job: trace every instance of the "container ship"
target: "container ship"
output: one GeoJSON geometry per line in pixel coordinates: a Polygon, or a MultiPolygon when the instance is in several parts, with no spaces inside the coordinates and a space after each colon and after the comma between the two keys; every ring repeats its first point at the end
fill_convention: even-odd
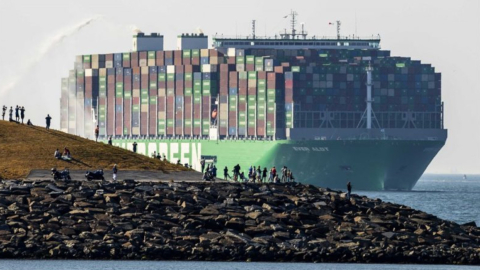
{"type": "Polygon", "coordinates": [[[343,188],[350,181],[355,189],[370,190],[411,190],[432,160],[445,143],[447,136],[443,123],[443,103],[441,97],[441,76],[431,65],[405,57],[392,56],[389,51],[380,49],[380,36],[364,37],[340,36],[340,22],[336,21],[337,35],[333,37],[308,36],[305,31],[296,29],[296,12],[291,12],[292,28],[272,37],[259,37],[255,35],[255,21],[252,27],[252,34],[246,37],[213,36],[211,45],[206,34],[184,34],[177,36],[177,50],[163,50],[163,35],[157,33],[147,34],[138,31],[133,37],[133,49],[129,52],[78,56],[68,77],[62,79],[60,107],[61,113],[60,126],[62,131],[93,139],[95,126],[99,125],[101,139],[106,140],[111,137],[114,145],[131,150],[135,141],[137,145],[137,152],[150,156],[155,152],[171,162],[185,164],[200,171],[200,159],[216,166],[220,173],[226,165],[230,172],[237,163],[247,173],[250,166],[289,168],[297,181],[333,188],[343,188]]]}

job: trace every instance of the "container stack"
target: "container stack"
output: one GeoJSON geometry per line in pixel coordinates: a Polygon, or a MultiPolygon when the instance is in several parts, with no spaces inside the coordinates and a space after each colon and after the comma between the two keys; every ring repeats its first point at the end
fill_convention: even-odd
{"type": "Polygon", "coordinates": [[[77,72],[77,76],[76,87],[77,85],[76,94],[76,111],[78,112],[76,116],[76,133],[80,136],[84,137],[85,136],[84,129],[84,118],[85,120],[84,114],[85,104],[84,97],[85,93],[84,89],[85,79],[84,74],[85,76],[85,71],[82,69],[78,69],[77,72]]]}
{"type": "MultiPolygon", "coordinates": [[[[174,122],[175,120],[175,66],[173,65],[167,65],[167,87],[166,116],[167,126],[166,131],[166,135],[170,136],[174,136],[175,134],[174,122]]],[[[168,59],[172,59],[173,61],[173,58],[166,58],[168,61],[168,59]]],[[[166,55],[168,55],[168,51],[167,50],[166,55]]],[[[173,57],[173,52],[172,55],[173,57]]]]}
{"type": "Polygon", "coordinates": [[[92,118],[93,98],[93,74],[94,72],[98,72],[98,70],[89,69],[85,69],[85,81],[84,104],[84,127],[85,137],[89,138],[93,138],[94,137],[93,130],[94,130],[92,118]]]}
{"type": "Polygon", "coordinates": [[[68,84],[68,78],[62,78],[61,84],[61,88],[60,109],[60,130],[67,133],[68,131],[68,84]]]}
{"type": "MultiPolygon", "coordinates": [[[[131,124],[132,116],[132,69],[127,67],[124,71],[124,79],[123,77],[124,86],[123,84],[124,89],[124,93],[123,114],[123,134],[127,136],[132,134],[131,124]]],[[[130,66],[130,59],[126,60],[125,57],[125,53],[124,55],[124,62],[129,64],[128,65],[130,66]]]]}
{"type": "Polygon", "coordinates": [[[132,135],[136,136],[140,135],[140,91],[141,83],[140,85],[141,77],[141,72],[140,67],[133,67],[133,79],[132,84],[133,82],[132,99],[132,122],[131,120],[132,128],[132,135]]]}
{"type": "MultiPolygon", "coordinates": [[[[174,135],[183,136],[184,134],[184,66],[180,65],[175,65],[175,93],[174,91],[175,98],[175,124],[174,122],[175,130],[174,135]]],[[[182,55],[177,52],[178,58],[182,59],[182,55]]],[[[180,61],[182,60],[177,60],[180,61]]]]}
{"type": "Polygon", "coordinates": [[[98,106],[98,115],[99,131],[99,135],[102,136],[107,136],[106,123],[107,115],[107,111],[106,107],[107,103],[107,69],[105,68],[100,68],[99,71],[99,88],[98,97],[99,101],[98,106]]]}
{"type": "MultiPolygon", "coordinates": [[[[193,70],[194,72],[193,66],[189,64],[190,65],[185,65],[184,82],[184,136],[193,136],[193,70]]],[[[184,57],[184,61],[191,62],[191,58],[185,59],[184,57]]]]}
{"type": "MultiPolygon", "coordinates": [[[[119,136],[123,135],[123,114],[124,110],[123,106],[124,100],[123,101],[124,93],[124,72],[123,68],[115,68],[116,75],[115,76],[115,82],[116,80],[115,87],[115,136],[119,136]]],[[[121,62],[121,54],[115,54],[115,56],[120,60],[117,60],[117,64],[121,62]]]]}
{"type": "MultiPolygon", "coordinates": [[[[210,135],[212,120],[216,121],[219,137],[267,137],[282,138],[286,128],[304,127],[309,128],[319,127],[322,121],[318,115],[313,118],[309,112],[334,112],[335,117],[346,112],[358,113],[365,111],[366,83],[365,68],[370,64],[373,68],[373,107],[382,128],[401,128],[404,123],[401,119],[390,120],[388,112],[438,112],[441,104],[441,75],[430,65],[403,57],[391,57],[389,51],[365,50],[306,50],[229,49],[225,55],[215,49],[194,49],[170,51],[146,51],[126,53],[83,55],[75,58],[75,70],[70,72],[68,79],[62,79],[61,113],[60,122],[62,130],[92,138],[97,118],[101,136],[131,136],[206,137],[210,135]],[[211,117],[215,109],[216,119],[211,117]],[[92,110],[97,114],[95,119],[92,110]]],[[[417,125],[436,128],[441,121],[440,114],[434,114],[416,121],[417,125]]],[[[338,128],[355,128],[358,118],[345,121],[337,121],[338,128]]]]}
{"type": "MultiPolygon", "coordinates": [[[[149,129],[148,136],[154,136],[158,135],[158,129],[157,125],[158,121],[157,114],[158,108],[157,110],[158,102],[158,70],[156,66],[150,66],[149,69],[149,81],[150,79],[149,88],[149,112],[148,116],[149,120],[149,129]]],[[[155,62],[155,57],[150,60],[155,62]]]]}

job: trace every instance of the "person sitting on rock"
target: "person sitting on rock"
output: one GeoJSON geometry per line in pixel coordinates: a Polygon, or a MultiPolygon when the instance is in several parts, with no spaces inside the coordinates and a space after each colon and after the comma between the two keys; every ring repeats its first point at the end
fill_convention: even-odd
{"type": "Polygon", "coordinates": [[[27,123],[28,124],[26,125],[33,126],[33,123],[29,120],[31,119],[28,119],[27,123]]]}
{"type": "Polygon", "coordinates": [[[55,152],[54,151],[54,156],[56,159],[60,159],[61,158],[61,154],[57,148],[55,152]]]}

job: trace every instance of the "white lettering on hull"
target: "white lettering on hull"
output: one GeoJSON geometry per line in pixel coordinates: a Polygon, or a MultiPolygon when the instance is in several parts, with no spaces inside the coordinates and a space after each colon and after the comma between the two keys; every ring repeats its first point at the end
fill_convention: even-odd
{"type": "MultiPolygon", "coordinates": [[[[155,150],[159,154],[163,160],[163,155],[165,155],[170,163],[176,163],[180,159],[182,165],[186,163],[192,166],[192,169],[199,171],[201,170],[200,162],[202,153],[201,148],[201,143],[178,143],[174,142],[170,143],[158,142],[160,143],[152,142],[137,142],[137,153],[146,155],[151,157],[151,156],[155,150]]],[[[114,143],[115,146],[121,147],[131,151],[133,150],[133,142],[129,142],[127,143],[114,143]]]]}
{"type": "Polygon", "coordinates": [[[329,148],[327,147],[311,147],[313,148],[305,147],[292,147],[294,151],[300,151],[307,152],[311,151],[316,152],[329,152],[329,148]]]}

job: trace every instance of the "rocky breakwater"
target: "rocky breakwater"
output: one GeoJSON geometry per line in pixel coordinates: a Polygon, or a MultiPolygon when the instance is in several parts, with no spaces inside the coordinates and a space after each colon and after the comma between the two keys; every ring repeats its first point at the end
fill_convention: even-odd
{"type": "Polygon", "coordinates": [[[139,259],[164,260],[204,260],[338,262],[479,264],[479,243],[480,230],[475,226],[462,226],[407,207],[355,195],[348,201],[341,192],[301,184],[265,185],[227,183],[137,183],[132,181],[104,184],[92,182],[53,183],[41,182],[30,184],[8,181],[0,182],[0,258],[139,259]]]}

